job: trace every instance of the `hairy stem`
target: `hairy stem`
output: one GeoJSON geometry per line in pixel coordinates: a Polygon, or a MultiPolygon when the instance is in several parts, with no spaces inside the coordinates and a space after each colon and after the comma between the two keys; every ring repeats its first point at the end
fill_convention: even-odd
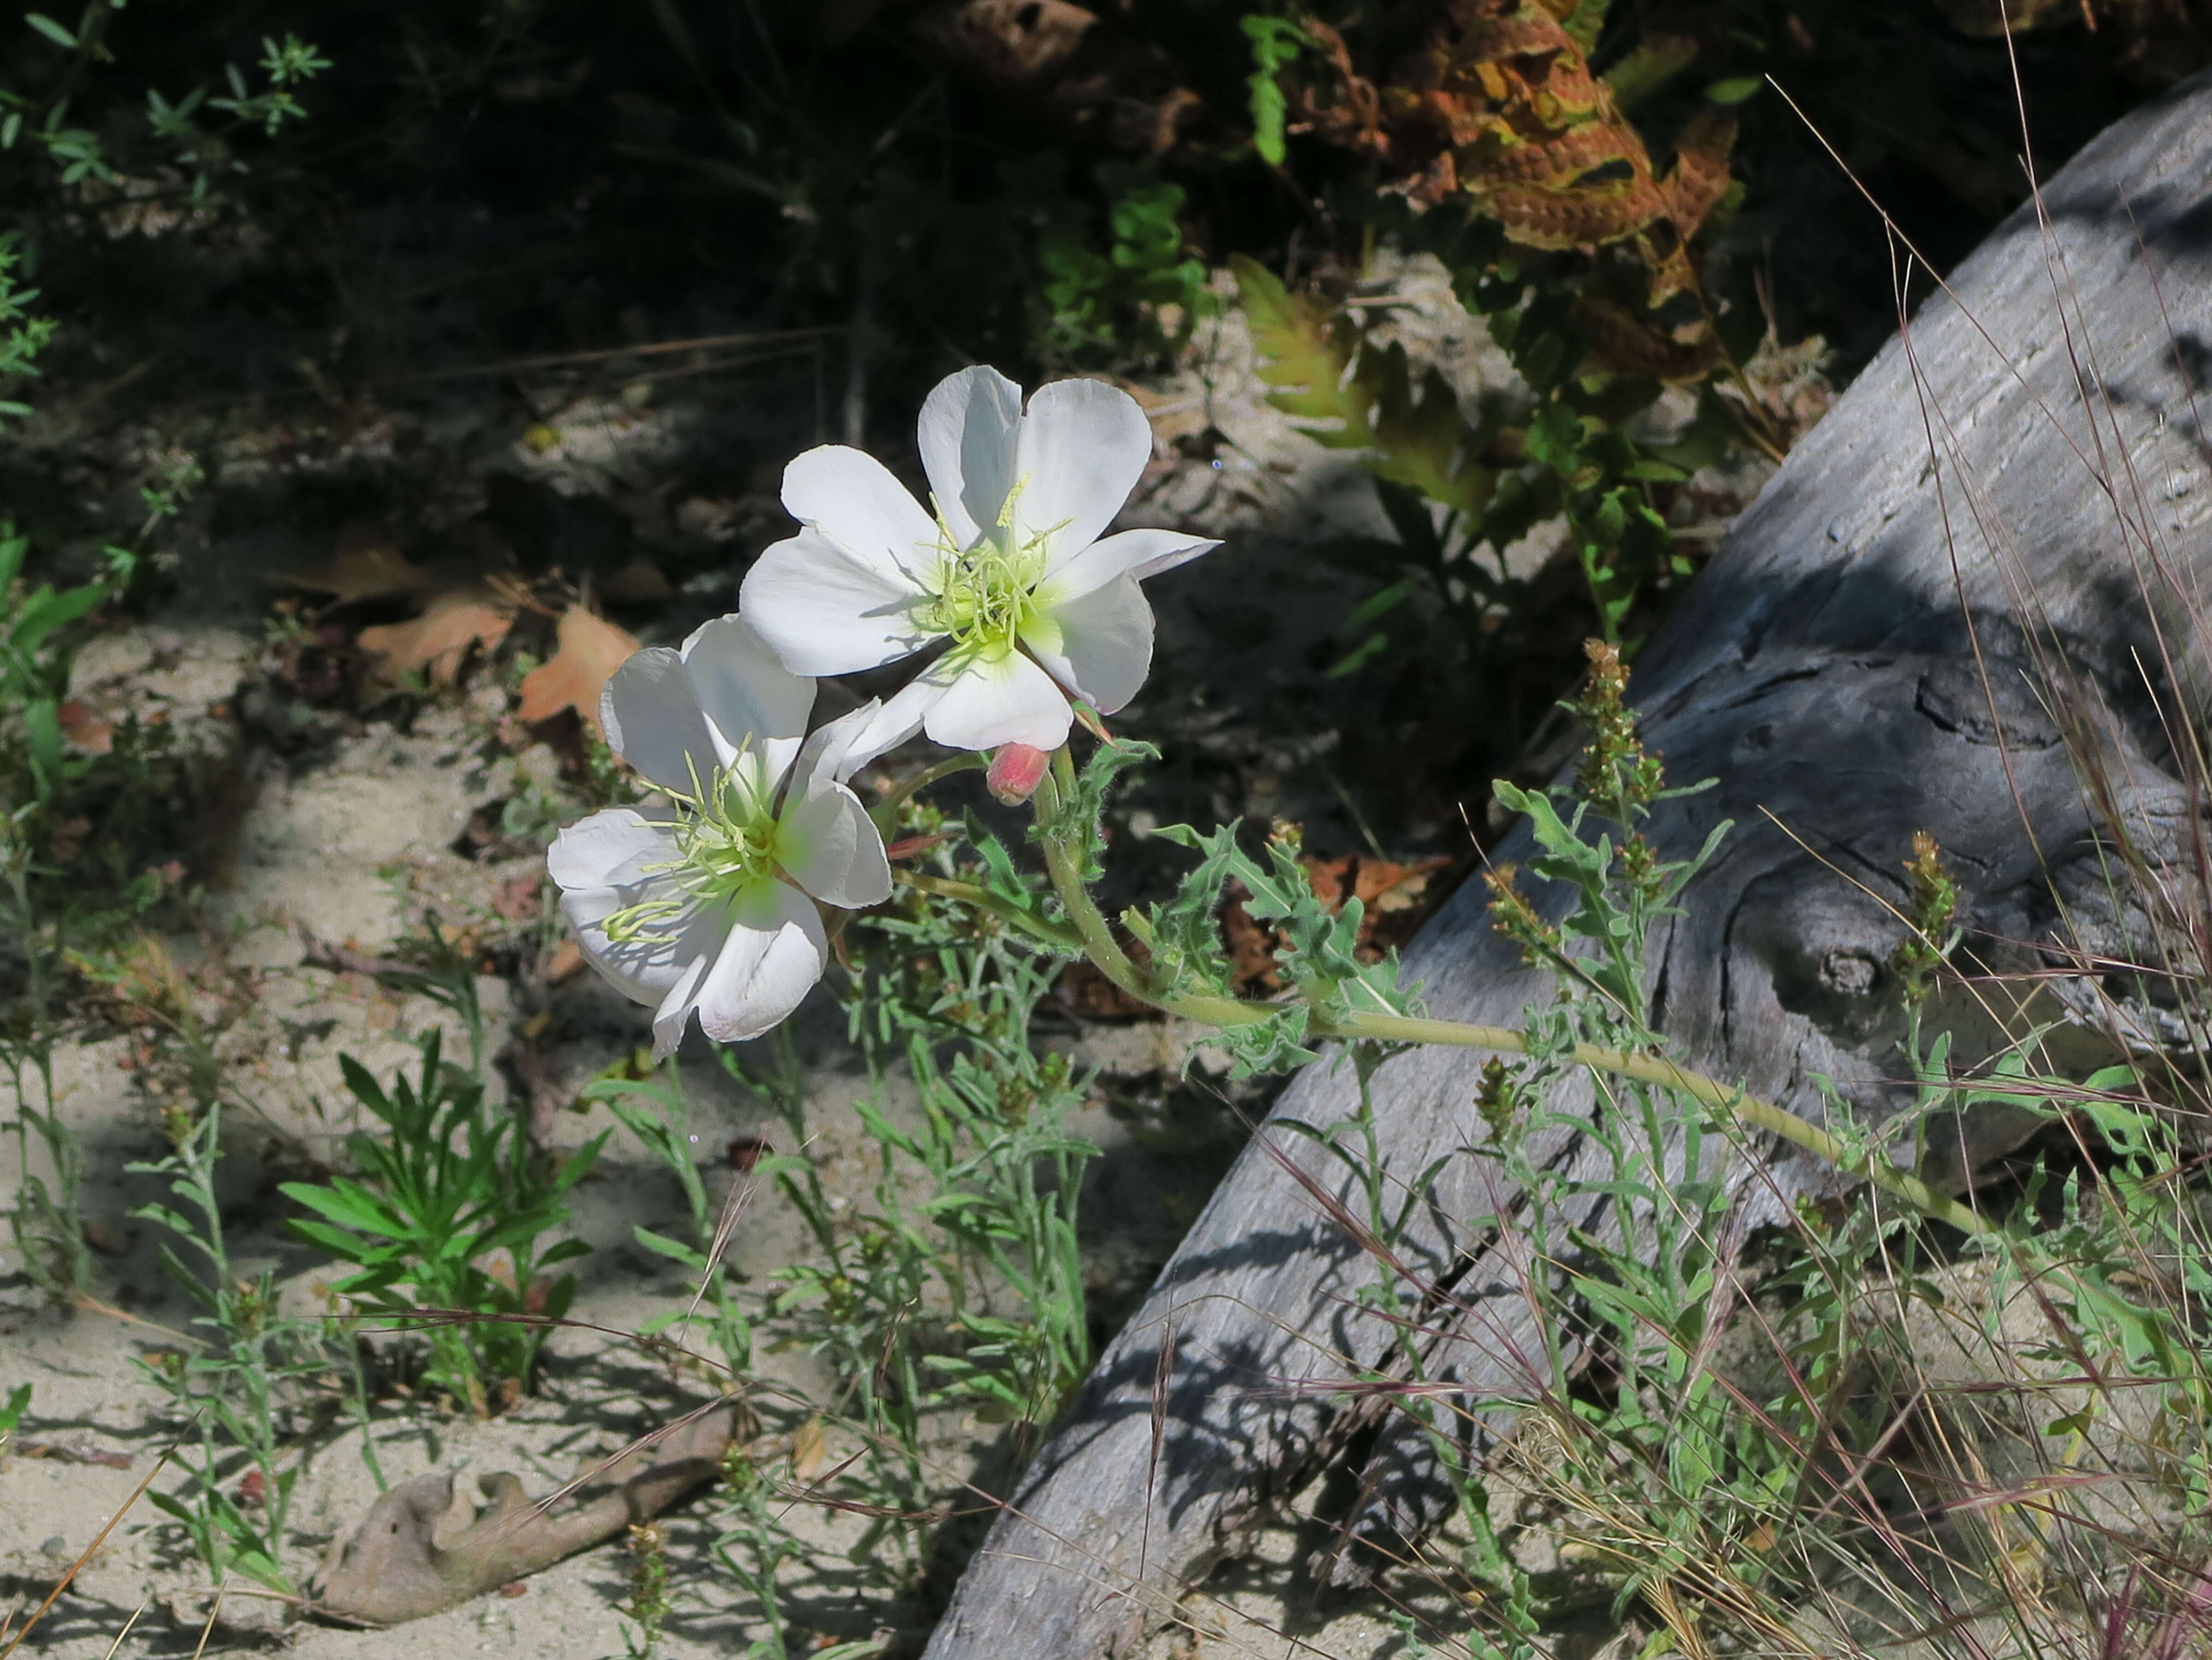
{"type": "MultiPolygon", "coordinates": [[[[1839,1170],[1858,1176],[1927,1215],[1978,1237],[2001,1231],[1970,1207],[1937,1194],[1915,1177],[1877,1157],[1854,1155],[1826,1131],[1795,1114],[1656,1055],[1634,1054],[1577,1043],[1571,1055],[1577,1064],[1680,1091],[1761,1131],[1771,1133],[1839,1170]]],[[[1124,952],[1083,881],[1077,854],[1059,832],[1060,795],[1073,786],[1073,763],[1065,747],[1054,754],[1052,775],[1042,783],[1034,800],[1049,878],[1089,958],[1122,991],[1166,1012],[1218,1028],[1250,1024],[1271,1018],[1277,1006],[1218,996],[1173,994],[1161,990],[1124,952]]],[[[1309,1029],[1316,1035],[1344,1040],[1432,1044],[1526,1054],[1526,1036],[1516,1030],[1386,1013],[1356,1012],[1333,1018],[1315,1008],[1309,1029]]]]}

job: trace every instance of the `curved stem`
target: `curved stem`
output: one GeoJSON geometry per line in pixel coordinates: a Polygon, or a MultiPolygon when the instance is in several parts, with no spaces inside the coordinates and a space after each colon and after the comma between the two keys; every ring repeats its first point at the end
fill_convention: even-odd
{"type": "Polygon", "coordinates": [[[1151,988],[1150,979],[1128,957],[1113,935],[1111,927],[1090,897],[1082,878],[1079,854],[1053,827],[1060,821],[1062,796],[1073,786],[1073,763],[1065,745],[1054,754],[1051,771],[1040,780],[1033,798],[1042,848],[1051,879],[1087,956],[1106,977],[1127,994],[1158,1006],[1166,1006],[1151,988]]]}
{"type": "Polygon", "coordinates": [[[896,816],[902,806],[923,788],[963,771],[981,769],[988,766],[988,757],[964,751],[928,768],[899,786],[869,811],[880,835],[889,840],[896,825],[896,816]]]}
{"type": "MultiPolygon", "coordinates": [[[[1856,1175],[1929,1216],[1973,1235],[1988,1237],[2001,1231],[1970,1207],[1937,1194],[1918,1178],[1879,1158],[1854,1154],[1828,1133],[1794,1113],[1657,1055],[1626,1052],[1577,1043],[1571,1057],[1578,1065],[1682,1092],[1757,1129],[1774,1134],[1838,1169],[1856,1175]]],[[[1127,957],[1085,885],[1074,851],[1047,827],[1041,838],[1053,885],[1094,965],[1124,992],[1166,1012],[1217,1027],[1252,1024],[1270,1018],[1279,1006],[1228,997],[1164,994],[1127,957]]],[[[1315,1035],[1346,1040],[1431,1044],[1526,1054],[1526,1036],[1512,1028],[1484,1026],[1410,1016],[1358,1012],[1334,1018],[1316,1008],[1309,1028],[1315,1035]]],[[[1065,747],[1054,757],[1053,775],[1042,783],[1035,799],[1040,828],[1059,823],[1061,792],[1073,783],[1072,763],[1065,747]]]]}
{"type": "Polygon", "coordinates": [[[894,866],[892,874],[895,884],[965,903],[1029,934],[1045,944],[1062,952],[1081,952],[1085,942],[1074,930],[1060,927],[1037,917],[977,885],[894,866]]]}

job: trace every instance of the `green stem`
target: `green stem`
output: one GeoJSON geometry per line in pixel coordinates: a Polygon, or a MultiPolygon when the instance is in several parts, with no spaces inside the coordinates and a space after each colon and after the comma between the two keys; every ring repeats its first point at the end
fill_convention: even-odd
{"type": "Polygon", "coordinates": [[[988,757],[976,753],[959,753],[921,772],[898,786],[869,812],[880,834],[887,840],[893,839],[897,812],[916,793],[943,779],[964,771],[986,769],[989,763],[988,757]]]}
{"type": "Polygon", "coordinates": [[[1070,751],[1064,745],[1053,756],[1051,774],[1041,778],[1033,798],[1041,842],[1048,873],[1086,955],[1109,980],[1130,995],[1158,1006],[1166,1006],[1151,988],[1149,977],[1130,959],[1114,936],[1109,924],[1091,898],[1082,876],[1079,854],[1054,827],[1062,822],[1061,800],[1075,786],[1070,751]]]}
{"type": "MultiPolygon", "coordinates": [[[[1795,1114],[1657,1055],[1630,1053],[1577,1043],[1571,1057],[1579,1065],[1679,1091],[1760,1130],[1774,1134],[1839,1170],[1856,1175],[1929,1216],[1972,1235],[1989,1236],[2001,1230],[1967,1206],[1937,1194],[1916,1177],[1881,1159],[1853,1154],[1828,1133],[1795,1114]]],[[[1127,994],[1170,1013],[1218,1028],[1252,1024],[1271,1018],[1278,1007],[1227,997],[1164,994],[1127,958],[1087,891],[1074,851],[1052,827],[1060,823],[1060,794],[1073,786],[1073,763],[1064,747],[1054,756],[1053,775],[1042,782],[1034,800],[1048,873],[1084,948],[1099,970],[1127,994]]],[[[1524,1054],[1529,1049],[1525,1035],[1511,1028],[1484,1026],[1395,1014],[1355,1013],[1334,1018],[1315,1008],[1309,1028],[1315,1035],[1346,1040],[1431,1044],[1524,1054]]]]}
{"type": "Polygon", "coordinates": [[[1085,943],[1074,930],[1057,926],[974,884],[896,867],[892,872],[894,881],[900,885],[966,903],[1031,935],[1043,943],[1063,952],[1081,952],[1085,943]]]}
{"type": "MultiPolygon", "coordinates": [[[[1571,1055],[1577,1064],[1679,1091],[1767,1133],[1773,1134],[1834,1167],[1861,1177],[1929,1215],[1973,1235],[1993,1235],[2000,1230],[1966,1205],[1939,1195],[1909,1173],[1881,1160],[1854,1155],[1832,1135],[1794,1113],[1684,1067],[1662,1055],[1634,1054],[1577,1043],[1571,1055]]],[[[1521,1053],[1528,1051],[1525,1035],[1513,1030],[1395,1015],[1353,1014],[1341,1020],[1328,1020],[1316,1013],[1310,1028],[1318,1034],[1348,1039],[1434,1044],[1521,1053]]]]}

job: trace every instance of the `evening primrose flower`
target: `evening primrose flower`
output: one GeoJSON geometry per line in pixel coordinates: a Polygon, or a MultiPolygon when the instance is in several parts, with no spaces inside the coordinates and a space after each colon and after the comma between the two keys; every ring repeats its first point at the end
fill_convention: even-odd
{"type": "Polygon", "coordinates": [[[631,655],[608,682],[600,714],[607,743],[666,798],[661,805],[599,812],[561,832],[547,860],[587,961],[632,1000],[653,1005],[654,1061],[673,1052],[694,1010],[707,1037],[725,1043],[758,1037],[789,1016],[824,970],[828,941],[816,902],[853,909],[882,903],[892,890],[882,839],[845,779],[915,727],[887,723],[873,702],[806,736],[815,681],[786,672],[742,618],[726,616],[696,630],[678,650],[651,648],[631,655]]]}
{"type": "Polygon", "coordinates": [[[943,380],[923,404],[919,443],[935,512],[927,513],[879,462],[854,448],[828,445],[801,454],[786,470],[782,502],[804,528],[764,552],[744,580],[739,609],[787,669],[802,675],[834,675],[872,668],[941,643],[946,649],[885,707],[891,717],[918,719],[932,739],[954,748],[984,751],[1014,742],[1049,752],[1064,744],[1072,721],[1071,695],[1109,714],[1133,697],[1150,668],[1154,617],[1138,583],[1218,546],[1212,540],[1152,528],[1101,537],[1137,483],[1152,450],[1149,424],[1133,398],[1098,380],[1066,380],[1039,388],[1024,411],[1020,387],[990,368],[977,366],[943,380]]]}

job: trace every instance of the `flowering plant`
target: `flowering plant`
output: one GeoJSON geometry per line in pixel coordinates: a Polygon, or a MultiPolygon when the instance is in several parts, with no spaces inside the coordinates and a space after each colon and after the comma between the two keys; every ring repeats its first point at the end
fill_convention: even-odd
{"type": "MultiPolygon", "coordinates": [[[[1313,1057],[1310,1040],[1334,1037],[1369,1052],[1421,1043],[1532,1054],[1668,1089],[1850,1169],[1931,1214],[1981,1233],[1990,1225],[1884,1160],[1852,1150],[1799,1116],[1675,1065],[1639,1040],[1616,1048],[1426,1018],[1393,956],[1362,960],[1357,898],[1333,914],[1312,891],[1292,833],[1279,830],[1255,857],[1234,825],[1159,832],[1202,856],[1169,902],[1124,911],[1118,935],[1090,895],[1104,845],[1100,814],[1116,775],[1158,751],[1108,734],[1101,721],[1133,699],[1150,667],[1154,618],[1139,584],[1218,544],[1157,528],[1107,533],[1152,453],[1148,425],[1133,398],[1099,381],[1055,382],[1029,399],[996,371],[976,367],[944,380],[924,403],[918,436],[933,510],[927,513],[879,462],[848,447],[818,447],[790,463],[782,496],[801,531],[765,550],[743,581],[738,613],[706,624],[677,649],[641,650],[610,682],[602,709],[609,744],[665,798],[659,807],[603,811],[562,833],[549,862],[587,959],[628,996],[653,1006],[655,1059],[672,1052],[696,1009],[705,1036],[720,1043],[760,1036],[788,1017],[824,970],[830,930],[821,914],[879,905],[897,883],[973,905],[1054,955],[1084,956],[1128,996],[1213,1027],[1240,1073],[1283,1069],[1313,1057]],[[892,867],[881,836],[904,800],[951,772],[985,765],[1001,800],[1031,801],[1049,894],[892,867]],[[1231,882],[1242,884],[1249,915],[1275,927],[1282,999],[1240,999],[1216,920],[1231,882]],[[817,677],[859,672],[933,649],[938,653],[902,690],[806,733],[817,677]],[[963,754],[923,771],[868,814],[845,781],[918,732],[963,754]],[[1079,771],[1068,744],[1079,714],[1100,741],[1079,771]]],[[[1492,909],[1529,951],[1589,977],[1571,952],[1613,941],[1609,906],[1659,915],[1705,858],[1662,865],[1633,828],[1661,792],[1657,764],[1638,747],[1618,650],[1593,642],[1590,686],[1574,708],[1595,734],[1583,771],[1629,782],[1583,803],[1499,785],[1501,798],[1528,815],[1542,852],[1531,868],[1582,893],[1582,909],[1550,925],[1505,882],[1492,909]],[[1586,839],[1583,816],[1592,805],[1624,834],[1586,839]],[[1626,902],[1615,891],[1630,848],[1638,853],[1626,902]]]]}
{"type": "Polygon", "coordinates": [[[873,702],[806,735],[816,683],[782,669],[742,617],[724,617],[696,630],[678,650],[650,648],[630,657],[610,680],[601,703],[608,743],[665,798],[664,807],[604,810],[563,830],[549,854],[549,866],[588,962],[633,1000],[653,1004],[654,1060],[674,1050],[695,1009],[708,1037],[727,1043],[760,1036],[788,1017],[825,968],[828,938],[816,902],[852,910],[888,899],[892,884],[880,834],[845,781],[887,747],[911,734],[887,724],[873,702]]]}
{"type": "Polygon", "coordinates": [[[942,381],[923,404],[918,436],[935,512],[927,514],[881,464],[857,449],[828,445],[800,455],[786,471],[782,501],[803,530],[763,553],[740,588],[740,611],[794,673],[833,675],[871,669],[943,643],[946,648],[892,703],[939,745],[977,751],[1014,742],[1049,752],[1067,740],[1073,696],[1109,715],[1133,699],[1150,669],[1154,617],[1138,583],[1217,547],[1216,541],[1151,528],[1101,537],[1139,481],[1152,451],[1149,425],[1133,398],[1100,381],[1067,380],[1042,387],[1024,411],[1018,386],[982,366],[942,381]]]}

